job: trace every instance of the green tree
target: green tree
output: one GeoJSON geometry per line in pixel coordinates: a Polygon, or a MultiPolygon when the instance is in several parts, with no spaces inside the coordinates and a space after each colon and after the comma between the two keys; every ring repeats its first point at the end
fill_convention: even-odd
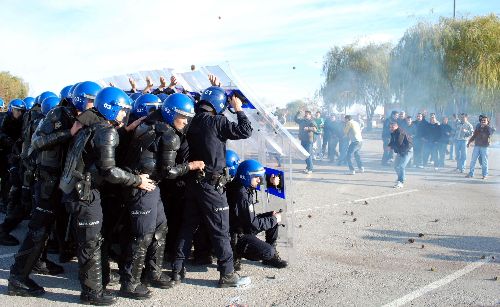
{"type": "Polygon", "coordinates": [[[307,103],[302,100],[295,100],[286,104],[286,108],[285,106],[287,116],[287,120],[288,122],[293,121],[294,117],[299,110],[303,110],[307,108],[307,103]]]}
{"type": "Polygon", "coordinates": [[[8,72],[0,72],[0,98],[4,99],[7,108],[8,103],[13,99],[18,98],[22,98],[26,97],[29,89],[28,84],[24,82],[22,78],[12,75],[8,72]]]}
{"type": "Polygon", "coordinates": [[[388,68],[391,45],[387,43],[379,44],[370,44],[366,46],[360,46],[356,43],[341,47],[336,46],[327,53],[323,67],[323,73],[325,77],[325,81],[321,88],[320,92],[326,104],[332,104],[336,105],[337,109],[341,110],[351,106],[356,103],[364,104],[368,122],[368,129],[371,129],[372,120],[376,107],[390,101],[389,80],[389,75],[388,68]]]}
{"type": "Polygon", "coordinates": [[[455,19],[443,18],[435,24],[421,22],[412,28],[408,29],[391,53],[390,68],[390,86],[395,99],[404,106],[417,108],[432,107],[438,112],[443,113],[445,109],[456,111],[478,110],[482,111],[489,111],[499,110],[500,68],[500,19],[494,15],[466,19],[455,19]]]}

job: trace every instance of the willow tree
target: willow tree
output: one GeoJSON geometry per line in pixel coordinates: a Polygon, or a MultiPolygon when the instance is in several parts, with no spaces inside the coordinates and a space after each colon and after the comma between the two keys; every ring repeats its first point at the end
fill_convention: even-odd
{"type": "Polygon", "coordinates": [[[450,104],[450,98],[453,91],[450,81],[444,70],[445,54],[441,42],[439,25],[436,25],[422,22],[407,30],[391,53],[390,65],[389,69],[390,73],[390,86],[396,102],[409,109],[419,109],[432,108],[438,112],[442,112],[446,105],[450,104]]]}
{"type": "Polygon", "coordinates": [[[8,72],[0,72],[0,96],[7,104],[11,100],[15,98],[23,98],[27,96],[28,90],[28,85],[20,78],[12,75],[8,72]]]}
{"type": "Polygon", "coordinates": [[[391,54],[390,69],[390,81],[391,89],[396,99],[406,106],[433,107],[436,111],[441,112],[447,107],[456,111],[461,110],[498,110],[499,106],[500,70],[500,22],[498,16],[490,15],[471,19],[454,19],[442,18],[436,25],[422,22],[407,30],[391,54]]]}
{"type": "Polygon", "coordinates": [[[482,16],[471,19],[442,19],[440,23],[442,31],[441,40],[445,55],[444,68],[455,91],[455,97],[458,105],[462,108],[467,109],[469,101],[472,108],[481,112],[492,111],[500,111],[500,18],[492,14],[488,16],[482,16]]]}
{"type": "Polygon", "coordinates": [[[368,123],[368,128],[371,129],[371,124],[376,107],[382,105],[390,100],[388,64],[391,45],[387,43],[383,44],[370,44],[366,46],[360,46],[356,43],[341,47],[335,47],[330,50],[325,57],[323,68],[323,72],[325,79],[320,92],[323,97],[325,104],[333,104],[337,106],[337,110],[349,107],[356,103],[364,105],[366,112],[368,123]]]}

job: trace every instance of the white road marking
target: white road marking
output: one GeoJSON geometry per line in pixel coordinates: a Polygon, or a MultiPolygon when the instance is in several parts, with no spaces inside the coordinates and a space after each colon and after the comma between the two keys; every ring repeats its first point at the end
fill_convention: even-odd
{"type": "Polygon", "coordinates": [[[438,288],[448,284],[480,267],[485,264],[491,261],[491,256],[486,259],[472,263],[457,271],[443,278],[410,293],[383,306],[384,307],[397,307],[402,306],[419,297],[425,294],[438,288]]]}
{"type": "Polygon", "coordinates": [[[371,197],[355,200],[352,202],[360,202],[364,201],[371,200],[388,197],[400,195],[419,191],[418,189],[413,189],[409,190],[405,190],[400,192],[394,193],[385,194],[377,196],[371,197]]]}
{"type": "MultiPolygon", "coordinates": [[[[392,193],[375,196],[361,199],[359,199],[352,201],[347,201],[342,204],[351,204],[359,202],[361,202],[369,200],[377,199],[405,194],[420,191],[416,189],[411,189],[413,190],[407,190],[395,193],[392,193]]],[[[302,212],[306,212],[316,210],[334,207],[340,205],[336,203],[335,204],[331,204],[323,206],[317,206],[309,208],[304,209],[294,210],[292,213],[294,214],[302,212]]]]}

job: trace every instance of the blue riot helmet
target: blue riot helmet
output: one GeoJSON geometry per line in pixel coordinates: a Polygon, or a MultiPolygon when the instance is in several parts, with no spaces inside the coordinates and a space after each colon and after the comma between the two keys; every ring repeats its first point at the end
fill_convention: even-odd
{"type": "Polygon", "coordinates": [[[70,89],[67,99],[68,101],[72,103],[72,102],[74,91],[76,88],[80,83],[81,82],[74,84],[70,89]]]}
{"type": "Polygon", "coordinates": [[[24,100],[18,99],[14,99],[10,101],[8,109],[8,112],[12,112],[13,108],[14,109],[22,111],[25,111],[26,109],[25,105],[23,101],[24,100]]]}
{"type": "Polygon", "coordinates": [[[61,100],[63,99],[67,99],[69,97],[71,88],[74,86],[72,85],[68,85],[64,87],[60,92],[60,96],[61,100]]]}
{"type": "Polygon", "coordinates": [[[130,94],[130,98],[135,102],[135,100],[136,100],[143,94],[139,92],[134,93],[130,94]]]}
{"type": "Polygon", "coordinates": [[[235,177],[238,166],[240,163],[240,158],[236,152],[232,150],[226,150],[226,167],[227,167],[229,171],[229,175],[233,178],[235,177]]]}
{"type": "MultiPolygon", "coordinates": [[[[49,91],[45,91],[47,92],[44,92],[37,97],[38,99],[39,100],[34,102],[36,103],[34,104],[41,105],[44,100],[49,97],[59,97],[54,93],[49,91]]],[[[31,109],[32,106],[30,107],[29,108],[27,104],[26,107],[28,110],[31,109]]]]}
{"type": "MultiPolygon", "coordinates": [[[[36,104],[36,99],[32,97],[28,97],[30,96],[23,98],[23,101],[27,110],[29,110],[34,106],[32,105],[36,104]]],[[[40,96],[36,97],[39,98],[39,97],[40,96]]]]}
{"type": "Polygon", "coordinates": [[[135,101],[133,105],[132,113],[136,115],[138,117],[146,116],[153,110],[159,109],[162,105],[161,101],[156,95],[150,94],[144,94],[135,100],[135,101]]]}
{"type": "Polygon", "coordinates": [[[241,182],[243,186],[247,187],[251,187],[251,182],[252,178],[260,177],[262,183],[264,178],[265,173],[265,169],[261,163],[255,160],[246,160],[241,162],[238,167],[236,173],[236,177],[241,182]]]}
{"type": "Polygon", "coordinates": [[[87,99],[94,100],[97,94],[102,88],[101,86],[94,82],[90,81],[86,81],[77,85],[73,93],[72,103],[78,110],[82,112],[87,109],[87,99]]]}
{"type": "Polygon", "coordinates": [[[98,92],[95,98],[94,102],[94,106],[103,117],[108,120],[113,121],[117,121],[118,114],[122,110],[130,110],[131,108],[130,100],[127,94],[122,90],[115,87],[106,87],[98,92]]]}
{"type": "Polygon", "coordinates": [[[43,115],[47,115],[47,114],[50,110],[54,108],[59,104],[60,100],[60,98],[51,96],[46,98],[42,101],[41,108],[41,110],[43,115]]]}
{"type": "Polygon", "coordinates": [[[213,86],[204,90],[200,98],[200,103],[205,103],[212,107],[217,114],[223,113],[227,106],[228,98],[224,90],[220,87],[213,86]]]}
{"type": "Polygon", "coordinates": [[[161,110],[162,115],[164,120],[170,125],[176,129],[180,132],[186,131],[185,127],[175,127],[174,122],[175,118],[179,115],[187,117],[189,119],[195,116],[194,109],[194,104],[191,98],[184,94],[179,93],[175,93],[168,96],[164,101],[161,110]]]}
{"type": "Polygon", "coordinates": [[[4,100],[1,98],[0,99],[0,108],[4,108],[5,104],[4,100]]]}

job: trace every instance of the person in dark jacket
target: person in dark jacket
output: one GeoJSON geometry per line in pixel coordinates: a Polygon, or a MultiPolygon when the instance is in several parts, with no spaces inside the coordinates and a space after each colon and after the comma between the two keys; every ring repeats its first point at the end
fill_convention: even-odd
{"type": "Polygon", "coordinates": [[[434,165],[435,170],[438,170],[439,166],[438,162],[439,160],[438,143],[441,135],[441,131],[439,125],[441,124],[437,121],[435,113],[430,113],[430,120],[425,130],[425,133],[423,138],[424,142],[423,155],[423,165],[427,167],[430,158],[434,165]]]}
{"type": "Polygon", "coordinates": [[[426,136],[427,128],[428,124],[429,124],[422,113],[418,113],[415,120],[413,124],[415,126],[414,147],[414,166],[419,168],[423,168],[423,159],[424,139],[425,134],[426,136]]]}
{"type": "Polygon", "coordinates": [[[226,140],[236,140],[250,138],[253,129],[250,121],[243,111],[241,100],[235,96],[231,96],[230,103],[237,116],[237,123],[231,122],[222,113],[227,108],[228,97],[223,89],[214,85],[204,90],[199,103],[195,109],[196,115],[194,116],[187,134],[187,138],[189,149],[189,161],[203,161],[205,165],[205,171],[189,177],[186,184],[186,202],[184,208],[180,233],[177,242],[176,256],[172,264],[172,272],[171,279],[174,285],[181,283],[185,275],[184,261],[189,257],[193,235],[199,224],[204,223],[207,227],[213,247],[214,253],[218,260],[218,269],[220,276],[218,285],[223,288],[244,286],[251,283],[250,278],[241,276],[234,272],[233,256],[229,233],[229,207],[227,203],[225,188],[228,178],[226,174],[226,140]]]}
{"type": "Polygon", "coordinates": [[[398,176],[396,184],[393,188],[403,188],[406,177],[405,179],[405,170],[406,166],[412,157],[413,155],[413,142],[411,136],[407,132],[400,128],[397,122],[392,122],[390,125],[391,133],[391,137],[390,141],[388,145],[396,154],[395,164],[394,168],[398,176]]]}
{"type": "MultiPolygon", "coordinates": [[[[279,225],[281,221],[281,213],[274,211],[258,214],[255,213],[255,206],[257,203],[257,189],[264,180],[265,170],[263,166],[256,160],[247,160],[240,163],[237,170],[235,178],[228,186],[227,198],[230,209],[230,221],[233,247],[235,256],[235,269],[240,269],[241,265],[240,260],[242,258],[255,261],[262,261],[263,264],[278,268],[284,268],[288,265],[287,262],[281,259],[276,249],[276,241],[278,237],[279,225]],[[256,237],[261,232],[265,232],[265,242],[256,237]]],[[[271,177],[272,182],[267,184],[279,185],[279,177],[271,177]]]]}
{"type": "Polygon", "coordinates": [[[468,148],[473,141],[474,143],[474,147],[472,156],[470,164],[470,168],[469,173],[465,176],[468,178],[473,178],[474,174],[476,160],[481,156],[482,179],[487,179],[488,175],[488,148],[491,143],[491,136],[496,130],[489,125],[489,120],[487,116],[482,116],[479,127],[476,127],[472,136],[467,143],[468,148]]]}
{"type": "Polygon", "coordinates": [[[311,174],[313,170],[313,152],[314,134],[317,132],[318,128],[315,121],[313,120],[311,111],[306,110],[301,118],[302,111],[297,112],[294,120],[299,126],[299,138],[304,149],[309,153],[309,157],[305,160],[306,164],[306,168],[304,172],[307,174],[311,174]]]}
{"type": "Polygon", "coordinates": [[[453,130],[452,128],[448,123],[448,117],[443,117],[442,122],[439,126],[439,131],[440,129],[438,144],[437,142],[438,160],[437,167],[441,167],[442,169],[445,165],[444,164],[447,147],[450,142],[450,139],[452,135],[453,130]]]}

